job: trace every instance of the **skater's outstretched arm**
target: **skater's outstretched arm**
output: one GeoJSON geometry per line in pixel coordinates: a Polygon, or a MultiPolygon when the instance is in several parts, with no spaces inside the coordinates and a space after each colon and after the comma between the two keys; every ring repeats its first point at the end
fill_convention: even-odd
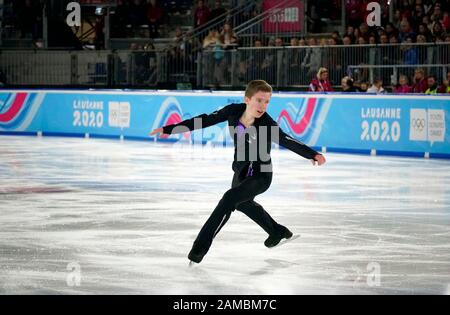
{"type": "Polygon", "coordinates": [[[182,133],[198,129],[206,128],[213,125],[226,121],[229,115],[233,113],[237,105],[231,104],[219,110],[217,110],[210,114],[202,114],[197,116],[190,119],[185,120],[179,123],[165,126],[161,128],[157,128],[150,133],[150,137],[151,136],[162,133],[167,134],[175,134],[182,133]]]}
{"type": "Polygon", "coordinates": [[[323,155],[317,152],[308,146],[301,142],[293,138],[284,132],[279,126],[276,121],[275,121],[269,116],[268,116],[270,120],[270,124],[278,130],[278,138],[276,135],[272,135],[272,141],[298,154],[307,159],[311,160],[313,165],[323,165],[326,161],[323,155]]]}

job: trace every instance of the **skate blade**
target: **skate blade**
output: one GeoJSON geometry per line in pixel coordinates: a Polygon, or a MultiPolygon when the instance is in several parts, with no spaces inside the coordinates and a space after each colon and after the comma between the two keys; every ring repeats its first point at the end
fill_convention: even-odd
{"type": "Polygon", "coordinates": [[[274,247],[278,247],[290,242],[299,238],[301,236],[299,235],[293,235],[292,237],[288,239],[284,239],[277,245],[274,247]]]}
{"type": "Polygon", "coordinates": [[[191,268],[195,266],[197,264],[195,262],[191,261],[190,260],[188,267],[191,268]]]}

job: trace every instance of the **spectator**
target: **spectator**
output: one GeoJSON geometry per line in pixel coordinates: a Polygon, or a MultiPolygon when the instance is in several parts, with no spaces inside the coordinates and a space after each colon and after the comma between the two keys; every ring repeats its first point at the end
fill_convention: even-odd
{"type": "Polygon", "coordinates": [[[352,44],[352,40],[350,36],[346,35],[345,35],[342,40],[343,42],[342,44],[346,46],[348,46],[352,44]]]}
{"type": "Polygon", "coordinates": [[[347,29],[346,33],[344,37],[346,36],[349,37],[351,43],[353,44],[356,40],[356,38],[354,34],[355,30],[353,26],[348,26],[347,29]]]}
{"type": "Polygon", "coordinates": [[[355,27],[359,26],[363,21],[364,17],[364,12],[366,11],[364,7],[364,2],[359,0],[346,0],[345,3],[346,14],[347,20],[347,25],[349,25],[355,27]]]}
{"type": "Polygon", "coordinates": [[[410,93],[412,89],[411,86],[408,85],[408,77],[405,75],[400,75],[399,82],[394,88],[394,93],[402,94],[409,93],[410,93]]]}
{"type": "Polygon", "coordinates": [[[182,27],[177,27],[175,30],[175,36],[173,40],[176,43],[180,43],[183,39],[184,34],[181,28],[182,27]]]}
{"type": "MultiPolygon", "coordinates": [[[[300,67],[302,55],[304,53],[305,49],[288,49],[286,52],[287,58],[286,58],[289,69],[288,73],[286,74],[288,77],[288,84],[291,85],[295,84],[293,85],[299,84],[298,79],[299,77],[300,67]]],[[[300,46],[300,42],[298,38],[294,37],[290,39],[290,47],[298,47],[300,46]]]]}
{"type": "Polygon", "coordinates": [[[422,24],[423,17],[425,16],[425,12],[422,4],[418,4],[416,3],[412,18],[413,24],[413,25],[416,29],[421,22],[422,24]]]}
{"type": "Polygon", "coordinates": [[[409,22],[405,17],[400,23],[400,29],[399,38],[399,42],[405,42],[408,37],[415,38],[416,36],[416,35],[409,22]]]}
{"type": "MultiPolygon", "coordinates": [[[[261,72],[261,68],[264,62],[266,56],[264,51],[260,49],[256,49],[256,50],[252,52],[247,60],[247,62],[244,61],[241,66],[242,69],[246,70],[242,72],[247,74],[247,77],[254,77],[256,73],[258,75],[262,74],[261,72]]],[[[254,43],[254,48],[259,48],[263,47],[263,43],[260,39],[256,39],[254,43]]],[[[242,78],[242,82],[247,82],[246,78],[242,78]]]]}
{"type": "Polygon", "coordinates": [[[389,43],[392,44],[398,44],[398,38],[394,36],[391,36],[389,39],[389,43]]]}
{"type": "Polygon", "coordinates": [[[275,39],[275,47],[282,47],[284,46],[284,42],[282,38],[279,37],[275,39]]]}
{"type": "Polygon", "coordinates": [[[128,24],[134,29],[139,26],[147,24],[147,20],[145,6],[142,2],[141,0],[133,0],[130,4],[128,10],[128,24]]]}
{"type": "Polygon", "coordinates": [[[116,37],[118,38],[125,37],[127,36],[126,31],[126,27],[128,23],[129,10],[130,6],[128,1],[121,0],[123,1],[118,1],[118,4],[116,8],[115,14],[111,15],[111,27],[112,37],[116,37]]]}
{"type": "Polygon", "coordinates": [[[362,82],[359,84],[359,87],[358,86],[357,84],[355,84],[360,91],[361,92],[365,92],[363,93],[367,92],[368,88],[369,88],[369,84],[366,82],[362,82]]]}
{"type": "Polygon", "coordinates": [[[318,45],[315,39],[313,37],[308,40],[308,46],[309,46],[307,50],[301,66],[304,68],[307,68],[308,74],[307,72],[307,76],[312,77],[322,63],[322,56],[320,48],[316,46],[318,45]]]}
{"type": "Polygon", "coordinates": [[[316,92],[330,92],[334,91],[330,82],[328,79],[328,70],[325,68],[321,67],[317,73],[317,76],[311,82],[309,86],[309,91],[316,92]]]}
{"type": "Polygon", "coordinates": [[[232,49],[232,48],[237,46],[237,42],[238,40],[237,36],[229,23],[225,23],[224,27],[220,35],[223,39],[224,45],[224,49],[232,49]]]}
{"type": "Polygon", "coordinates": [[[434,22],[432,26],[432,34],[434,38],[434,41],[441,40],[443,40],[445,37],[445,32],[442,25],[439,21],[435,22],[434,22]]]}
{"type": "Polygon", "coordinates": [[[102,16],[96,16],[94,28],[94,44],[96,49],[99,50],[104,49],[105,45],[104,28],[104,17],[102,16]]]}
{"type": "Polygon", "coordinates": [[[386,34],[388,38],[392,36],[398,37],[398,29],[391,23],[387,23],[385,29],[386,34]]]}
{"type": "Polygon", "coordinates": [[[358,88],[354,86],[354,81],[348,76],[344,76],[346,77],[342,78],[341,83],[342,91],[345,92],[359,92],[359,90],[358,88]]]}
{"type": "Polygon", "coordinates": [[[389,38],[387,34],[384,34],[380,36],[380,44],[385,45],[385,44],[389,44],[389,38]]]}
{"type": "Polygon", "coordinates": [[[219,34],[217,30],[210,30],[208,34],[203,41],[203,48],[206,49],[210,48],[212,49],[215,45],[219,36],[219,34]]]}
{"type": "Polygon", "coordinates": [[[402,20],[403,16],[401,12],[401,10],[396,10],[394,14],[394,20],[393,25],[395,29],[399,29],[400,27],[400,23],[402,20]]]}
{"type": "Polygon", "coordinates": [[[329,43],[327,38],[322,37],[320,40],[319,45],[322,46],[327,46],[329,43]]]}
{"type": "Polygon", "coordinates": [[[16,1],[14,4],[16,9],[18,21],[18,26],[21,32],[22,39],[28,35],[31,35],[33,39],[35,39],[42,36],[42,31],[43,27],[42,22],[42,15],[43,5],[37,1],[26,0],[23,2],[16,1]]]}
{"type": "Polygon", "coordinates": [[[406,65],[413,65],[418,63],[418,56],[416,47],[411,45],[412,43],[412,38],[408,37],[402,45],[401,49],[403,50],[403,63],[406,65]]]}
{"type": "Polygon", "coordinates": [[[436,3],[434,7],[433,12],[430,17],[430,20],[434,22],[437,22],[442,23],[443,19],[443,13],[441,9],[441,7],[439,3],[436,3]]]}
{"type": "Polygon", "coordinates": [[[293,47],[298,47],[299,45],[299,39],[295,37],[294,37],[292,38],[291,38],[290,42],[290,46],[293,47]]]}
{"type": "Polygon", "coordinates": [[[309,1],[307,2],[308,10],[307,8],[308,16],[308,21],[309,19],[311,25],[309,30],[313,33],[322,33],[322,27],[323,23],[321,18],[320,5],[321,4],[317,3],[319,1],[309,1]]]}
{"type": "Polygon", "coordinates": [[[261,39],[256,39],[254,43],[254,47],[256,48],[260,48],[263,47],[261,39]]]}
{"type": "MultiPolygon", "coordinates": [[[[263,75],[263,79],[264,79],[269,82],[273,82],[276,80],[277,74],[277,52],[273,50],[269,50],[263,53],[265,54],[264,58],[260,68],[261,70],[261,74],[263,75]]],[[[271,37],[268,42],[268,47],[276,47],[275,44],[275,39],[271,37]]]]}
{"type": "MultiPolygon", "coordinates": [[[[450,32],[450,16],[449,12],[444,12],[442,24],[443,24],[444,28],[448,34],[449,30],[450,32]]],[[[450,11],[450,6],[449,9],[450,11]]]]}
{"type": "Polygon", "coordinates": [[[367,88],[367,93],[371,93],[382,94],[386,93],[383,87],[383,81],[380,79],[375,79],[372,85],[368,90],[367,88]]]}
{"type": "Polygon", "coordinates": [[[335,82],[339,82],[342,77],[343,73],[343,67],[342,62],[345,60],[342,55],[344,53],[340,47],[335,47],[338,45],[335,38],[331,37],[328,41],[328,45],[331,45],[327,49],[328,53],[323,55],[323,65],[328,68],[333,68],[333,71],[330,77],[331,81],[335,82]]]}
{"type": "Polygon", "coordinates": [[[222,5],[222,4],[221,0],[216,0],[215,3],[215,7],[211,12],[209,17],[209,21],[212,21],[219,17],[224,15],[227,11],[222,5]]]}
{"type": "Polygon", "coordinates": [[[152,43],[148,43],[143,47],[144,53],[142,54],[144,59],[146,68],[143,74],[142,75],[143,83],[148,84],[156,84],[157,80],[157,65],[155,49],[154,45],[152,43]]]}
{"type": "Polygon", "coordinates": [[[364,37],[360,36],[357,40],[358,45],[366,45],[367,43],[364,37]]]}
{"type": "Polygon", "coordinates": [[[364,39],[367,43],[369,40],[369,38],[372,34],[372,32],[370,32],[369,27],[367,24],[368,23],[362,23],[359,27],[359,36],[364,38],[364,39]]]}
{"type": "Polygon", "coordinates": [[[425,41],[427,42],[431,42],[432,40],[432,34],[430,30],[427,25],[428,24],[422,23],[418,25],[418,36],[421,35],[425,37],[425,41]]]}
{"type": "Polygon", "coordinates": [[[430,19],[428,15],[427,15],[423,17],[422,23],[428,26],[426,27],[430,30],[431,30],[433,25],[431,20],[430,19]]]}
{"type": "Polygon", "coordinates": [[[225,78],[226,58],[225,59],[224,45],[223,36],[219,36],[216,38],[216,42],[213,49],[213,56],[215,61],[214,74],[214,81],[217,86],[218,86],[224,83],[225,78]]]}
{"type": "Polygon", "coordinates": [[[338,31],[333,31],[332,33],[332,37],[336,42],[337,45],[342,45],[342,40],[338,31]]]}
{"type": "Polygon", "coordinates": [[[428,89],[425,92],[425,94],[437,94],[438,88],[438,84],[435,76],[433,75],[429,75],[427,79],[427,85],[428,89]]]}
{"type": "MultiPolygon", "coordinates": [[[[418,63],[423,64],[427,63],[428,61],[427,53],[428,47],[425,45],[418,45],[416,48],[418,55],[418,63]]],[[[421,34],[417,36],[417,43],[420,44],[426,44],[427,41],[426,40],[425,36],[421,34]]]]}
{"type": "Polygon", "coordinates": [[[419,68],[415,70],[414,78],[411,92],[414,93],[425,93],[428,87],[427,86],[427,80],[425,77],[425,73],[423,69],[419,68]]]}
{"type": "Polygon", "coordinates": [[[203,0],[198,0],[196,10],[195,8],[194,17],[194,28],[197,28],[205,24],[208,20],[210,15],[210,11],[208,7],[205,5],[203,0]]]}
{"type": "Polygon", "coordinates": [[[450,70],[447,74],[447,76],[440,88],[439,87],[438,93],[450,93],[450,70]]]}
{"type": "Polygon", "coordinates": [[[149,32],[150,38],[154,38],[159,37],[159,28],[161,24],[164,17],[164,12],[162,8],[157,1],[158,0],[148,0],[147,5],[147,19],[149,27],[149,32]]]}

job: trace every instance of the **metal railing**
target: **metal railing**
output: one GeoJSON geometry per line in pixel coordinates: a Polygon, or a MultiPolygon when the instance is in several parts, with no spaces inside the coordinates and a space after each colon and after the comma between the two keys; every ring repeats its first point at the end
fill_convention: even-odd
{"type": "Polygon", "coordinates": [[[371,82],[375,77],[382,78],[386,85],[396,84],[390,80],[400,66],[406,66],[412,70],[401,74],[411,75],[415,69],[424,65],[440,65],[429,67],[428,74],[434,74],[440,77],[443,72],[447,71],[446,67],[450,61],[450,43],[444,43],[413,44],[405,45],[401,44],[375,45],[329,46],[293,47],[240,48],[222,53],[218,51],[202,51],[202,65],[209,64],[208,71],[202,76],[201,87],[214,87],[218,86],[231,87],[245,86],[248,81],[257,78],[264,79],[277,87],[291,87],[306,88],[321,66],[329,69],[329,78],[334,85],[339,86],[342,78],[347,75],[357,75],[352,69],[363,69],[357,77],[371,82]],[[220,69],[224,69],[225,74],[218,77],[211,76],[215,71],[224,72],[220,69]],[[380,66],[378,71],[367,71],[370,65],[380,66]],[[215,64],[215,68],[210,67],[215,64]]]}
{"type": "Polygon", "coordinates": [[[427,73],[436,75],[440,81],[449,69],[450,47],[449,42],[424,45],[369,45],[335,46],[242,48],[224,50],[219,48],[202,50],[200,47],[182,48],[166,50],[136,51],[128,50],[106,51],[48,51],[40,50],[12,51],[8,50],[0,51],[0,70],[6,78],[7,84],[17,86],[83,86],[106,87],[153,87],[174,88],[177,83],[189,83],[195,88],[235,88],[244,87],[248,81],[255,79],[265,79],[277,88],[307,88],[321,66],[328,68],[330,80],[335,86],[339,86],[343,76],[350,75],[356,79],[370,82],[376,78],[381,78],[386,85],[395,84],[400,73],[411,77],[415,68],[423,68],[427,73]]]}

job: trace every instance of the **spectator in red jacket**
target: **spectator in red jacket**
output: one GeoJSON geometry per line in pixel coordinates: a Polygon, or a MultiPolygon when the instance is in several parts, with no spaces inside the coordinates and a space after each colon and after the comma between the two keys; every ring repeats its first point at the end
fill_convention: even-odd
{"type": "Polygon", "coordinates": [[[164,11],[157,1],[158,0],[149,0],[147,6],[147,16],[149,28],[150,38],[154,38],[159,36],[159,27],[162,22],[162,20],[164,16],[164,11]]]}
{"type": "Polygon", "coordinates": [[[413,85],[412,86],[411,93],[425,93],[428,88],[427,79],[425,78],[425,74],[424,70],[419,68],[415,70],[414,81],[413,85]]]}
{"type": "Polygon", "coordinates": [[[394,88],[394,93],[404,94],[405,93],[410,93],[412,89],[411,86],[408,85],[408,77],[405,75],[400,75],[399,82],[394,88]]]}
{"type": "Polygon", "coordinates": [[[209,21],[210,12],[209,8],[205,5],[203,0],[198,0],[197,5],[197,7],[194,14],[194,27],[196,28],[204,24],[209,21]]]}
{"type": "Polygon", "coordinates": [[[330,82],[328,78],[328,71],[327,69],[322,67],[323,68],[320,68],[317,74],[317,77],[312,80],[310,85],[309,87],[309,91],[318,92],[330,92],[334,91],[330,82]]]}

